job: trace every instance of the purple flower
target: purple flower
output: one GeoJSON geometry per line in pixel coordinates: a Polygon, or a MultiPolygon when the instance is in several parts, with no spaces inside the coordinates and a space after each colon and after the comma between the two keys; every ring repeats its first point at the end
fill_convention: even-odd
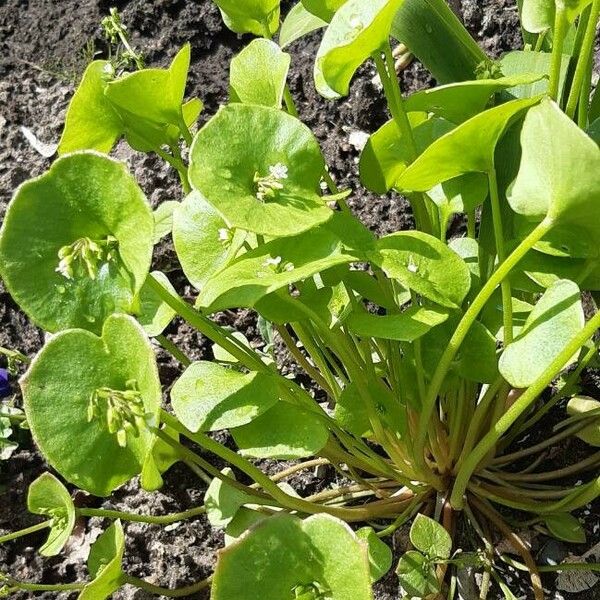
{"type": "Polygon", "coordinates": [[[8,397],[12,393],[11,386],[9,382],[9,374],[6,369],[0,368],[0,398],[8,397]]]}

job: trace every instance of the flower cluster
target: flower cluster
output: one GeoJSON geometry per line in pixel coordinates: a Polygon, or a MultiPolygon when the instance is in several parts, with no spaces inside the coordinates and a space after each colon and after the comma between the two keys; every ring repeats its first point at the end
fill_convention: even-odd
{"type": "Polygon", "coordinates": [[[281,191],[284,187],[283,183],[280,182],[288,178],[288,168],[281,163],[277,163],[277,164],[269,166],[269,174],[265,176],[260,176],[258,172],[255,173],[254,180],[257,189],[256,193],[256,197],[259,201],[263,202],[269,199],[273,199],[279,191],[281,191]]]}
{"type": "Polygon", "coordinates": [[[107,236],[106,240],[95,241],[87,237],[80,238],[71,244],[61,247],[58,253],[59,261],[56,271],[69,280],[73,279],[77,274],[79,270],[83,270],[88,277],[93,280],[96,279],[100,266],[113,261],[116,257],[116,246],[117,240],[112,236],[107,236]]]}

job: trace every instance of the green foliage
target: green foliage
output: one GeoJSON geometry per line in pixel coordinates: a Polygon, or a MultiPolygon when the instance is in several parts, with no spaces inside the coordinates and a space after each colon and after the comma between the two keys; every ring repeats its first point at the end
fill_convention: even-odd
{"type": "Polygon", "coordinates": [[[219,7],[224,21],[228,28],[237,33],[252,33],[256,35],[270,37],[276,32],[279,27],[280,6],[280,0],[214,0],[215,4],[219,7]]]}
{"type": "MultiPolygon", "coordinates": [[[[583,416],[587,413],[592,413],[596,415],[600,414],[600,402],[590,397],[584,396],[575,396],[569,400],[567,407],[567,413],[572,416],[583,416]]],[[[597,421],[576,433],[577,436],[591,446],[600,447],[600,426],[597,421]]]]}
{"type": "Polygon", "coordinates": [[[558,539],[573,543],[585,543],[586,539],[585,531],[578,519],[568,513],[560,513],[553,515],[548,515],[543,519],[550,533],[558,539]]]}
{"type": "Polygon", "coordinates": [[[305,8],[302,2],[298,2],[289,12],[282,24],[279,36],[279,44],[282,49],[304,36],[316,30],[326,26],[327,22],[323,20],[305,8]]]}

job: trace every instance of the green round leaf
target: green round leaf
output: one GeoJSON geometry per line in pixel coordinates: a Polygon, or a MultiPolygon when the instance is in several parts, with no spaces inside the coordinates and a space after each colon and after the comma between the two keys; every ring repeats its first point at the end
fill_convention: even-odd
{"type": "Polygon", "coordinates": [[[221,366],[215,363],[202,361],[191,364],[174,385],[171,392],[171,398],[174,411],[183,425],[193,432],[202,431],[215,431],[247,424],[268,410],[277,403],[279,396],[278,384],[274,376],[260,372],[244,374],[229,368],[221,366]]]}
{"type": "Polygon", "coordinates": [[[173,239],[178,258],[188,280],[198,289],[202,289],[209,278],[224,267],[234,258],[244,241],[245,235],[242,230],[233,231],[228,228],[227,224],[217,211],[203,197],[199,192],[193,191],[176,209],[173,216],[173,239]]]}
{"type": "Polygon", "coordinates": [[[252,33],[258,36],[271,37],[277,30],[279,26],[280,6],[280,0],[214,0],[215,4],[219,7],[224,22],[228,28],[237,33],[252,33]]]}
{"type": "Polygon", "coordinates": [[[348,94],[350,81],[360,65],[375,52],[381,49],[383,45],[388,43],[393,18],[404,0],[372,0],[368,2],[361,0],[347,0],[334,15],[318,49],[314,70],[315,85],[320,94],[329,99],[335,99],[348,94]]]}
{"type": "Polygon", "coordinates": [[[544,521],[550,533],[557,539],[572,543],[586,543],[586,537],[585,531],[578,519],[568,513],[559,513],[551,515],[544,516],[544,521]]]}
{"type": "Polygon", "coordinates": [[[434,567],[424,555],[417,551],[407,551],[401,558],[396,570],[400,583],[400,587],[408,597],[424,598],[433,593],[439,591],[439,583],[437,579],[434,567]]]}
{"type": "Polygon", "coordinates": [[[452,547],[452,540],[450,535],[442,525],[436,521],[422,514],[417,514],[410,530],[410,539],[415,548],[431,558],[446,559],[450,558],[452,547]]]}
{"type": "Polygon", "coordinates": [[[318,598],[320,594],[332,600],[370,600],[372,597],[367,549],[346,524],[328,515],[314,515],[303,521],[292,515],[282,514],[263,520],[246,534],[219,553],[212,586],[211,600],[277,600],[299,598],[305,593],[307,598],[318,598]]]}
{"type": "Polygon", "coordinates": [[[77,600],[106,600],[125,583],[125,575],[122,569],[122,561],[125,548],[125,538],[120,520],[116,520],[109,528],[100,535],[91,548],[88,560],[88,570],[94,579],[87,584],[79,596],[77,600]]]}
{"type": "Polygon", "coordinates": [[[392,565],[393,559],[392,551],[390,547],[378,537],[372,527],[364,527],[356,531],[357,537],[365,541],[368,545],[368,551],[371,575],[371,580],[374,583],[381,579],[390,569],[392,565]]]}
{"type": "MultiPolygon", "coordinates": [[[[135,431],[126,431],[124,448],[120,445],[118,434],[109,432],[107,417],[95,416],[89,420],[91,399],[97,390],[106,389],[123,392],[137,388],[148,424],[156,423],[161,400],[161,389],[153,350],[141,327],[133,318],[123,315],[112,315],[106,320],[101,337],[83,330],[69,330],[58,334],[51,339],[34,360],[21,382],[27,419],[36,442],[48,462],[67,480],[92,494],[104,496],[139,473],[148,452],[151,448],[153,437],[147,427],[138,423],[140,433],[136,438],[135,431]]],[[[109,402],[101,400],[101,408],[106,408],[109,402]]]]}
{"type": "Polygon", "coordinates": [[[153,241],[153,217],[143,193],[124,165],[103,155],[90,152],[83,152],[59,158],[45,174],[20,186],[10,204],[0,232],[0,273],[9,291],[17,303],[38,325],[51,332],[76,327],[99,332],[106,317],[115,312],[132,312],[134,301],[149,271],[153,241]],[[73,258],[69,272],[60,266],[64,264],[58,254],[66,250],[73,258]]]}
{"type": "Polygon", "coordinates": [[[278,41],[282,49],[286,47],[295,41],[316,30],[326,26],[326,22],[305,8],[302,2],[298,2],[288,13],[281,27],[278,41]]]}
{"type": "Polygon", "coordinates": [[[296,234],[322,223],[331,217],[332,213],[319,193],[319,184],[325,165],[319,146],[311,131],[296,118],[279,110],[261,106],[233,104],[224,107],[199,131],[191,148],[189,173],[191,184],[218,210],[229,225],[266,235],[287,236],[296,234]]]}
{"type": "MultiPolygon", "coordinates": [[[[240,508],[246,504],[252,503],[252,497],[219,478],[215,477],[210,484],[206,491],[204,503],[206,507],[206,511],[207,517],[212,526],[218,528],[224,528],[228,526],[238,512],[240,508]]],[[[222,473],[230,478],[235,479],[233,471],[229,468],[224,468],[222,473]]]]}
{"type": "MultiPolygon", "coordinates": [[[[143,327],[148,336],[153,337],[160,336],[175,316],[176,312],[171,307],[161,300],[149,285],[145,283],[141,290],[139,299],[141,307],[141,311],[137,318],[138,321],[143,327]]],[[[148,275],[158,281],[161,285],[169,290],[174,294],[176,293],[167,276],[156,270],[148,275]]]]}
{"type": "Polygon", "coordinates": [[[313,456],[325,446],[329,437],[329,432],[321,420],[313,414],[286,402],[280,401],[263,414],[248,424],[231,430],[232,435],[242,455],[258,458],[296,459],[313,456]]]}
{"type": "Polygon", "coordinates": [[[40,553],[45,556],[54,556],[61,551],[70,536],[76,521],[76,514],[74,504],[68,491],[56,477],[49,473],[44,473],[29,486],[27,501],[28,510],[32,513],[46,516],[51,518],[50,533],[48,538],[40,549],[40,553]]]}
{"type": "Polygon", "coordinates": [[[404,231],[380,238],[376,244],[377,250],[368,254],[371,261],[383,269],[387,276],[398,281],[407,288],[440,305],[453,308],[461,305],[470,288],[471,283],[470,272],[465,262],[452,250],[439,240],[427,234],[416,231],[404,231]]]}
{"type": "MultiPolygon", "coordinates": [[[[588,396],[575,396],[568,401],[567,408],[567,413],[572,416],[581,415],[594,411],[600,411],[600,402],[588,396]]],[[[595,447],[600,447],[600,426],[597,422],[592,424],[575,434],[578,437],[588,444],[595,447]]]]}

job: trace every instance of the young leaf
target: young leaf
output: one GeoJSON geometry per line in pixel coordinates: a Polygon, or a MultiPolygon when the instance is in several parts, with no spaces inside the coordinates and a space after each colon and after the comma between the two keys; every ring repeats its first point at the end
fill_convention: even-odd
{"type": "Polygon", "coordinates": [[[388,42],[392,20],[404,0],[372,0],[366,4],[363,0],[347,0],[334,15],[318,49],[314,70],[315,85],[319,93],[329,99],[335,99],[348,94],[350,81],[358,68],[370,55],[379,50],[388,42]]]}
{"type": "Polygon", "coordinates": [[[232,102],[261,105],[280,109],[283,97],[290,61],[290,55],[282,51],[278,45],[269,40],[260,38],[254,40],[232,59],[230,66],[230,97],[232,102]]]}
{"type": "Polygon", "coordinates": [[[428,558],[419,552],[414,550],[406,552],[401,558],[396,569],[402,591],[409,597],[414,598],[424,598],[435,592],[439,591],[439,583],[435,571],[434,565],[429,562],[428,558]]]}
{"type": "Polygon", "coordinates": [[[359,437],[371,437],[373,434],[366,405],[355,383],[350,383],[342,392],[335,405],[334,418],[344,429],[359,437]]]}
{"type": "Polygon", "coordinates": [[[78,600],[106,600],[125,583],[125,575],[122,569],[122,561],[125,548],[125,538],[120,520],[116,520],[108,529],[101,534],[91,547],[88,559],[88,569],[93,580],[87,584],[78,597],[78,600]]]}
{"type": "Polygon", "coordinates": [[[34,360],[21,382],[27,419],[36,443],[49,463],[68,481],[97,496],[104,496],[139,473],[152,443],[153,436],[148,427],[156,423],[161,400],[161,391],[154,351],[142,329],[132,317],[112,314],[105,322],[101,338],[85,330],[70,330],[59,333],[50,340],[34,360]]]}
{"type": "MultiPolygon", "coordinates": [[[[205,495],[205,502],[207,518],[212,526],[221,529],[228,526],[238,512],[240,508],[247,504],[252,502],[252,497],[219,478],[215,477],[210,484],[205,495]]],[[[229,468],[224,468],[222,473],[230,478],[235,479],[233,471],[229,468]]]]}
{"type": "Polygon", "coordinates": [[[330,22],[335,13],[341,6],[347,2],[347,0],[302,0],[303,6],[311,13],[317,16],[321,19],[327,22],[330,22]]]}
{"type": "Polygon", "coordinates": [[[329,219],[332,213],[318,192],[319,184],[325,165],[319,146],[311,131],[295,117],[276,109],[253,105],[233,104],[222,108],[198,133],[191,148],[189,173],[191,183],[221,214],[231,227],[238,227],[261,234],[275,236],[290,236],[311,228],[329,219]]]}
{"type": "Polygon", "coordinates": [[[544,521],[549,531],[555,538],[571,543],[586,543],[586,537],[585,531],[578,519],[569,513],[559,513],[551,515],[544,516],[544,521]]]}
{"type": "Polygon", "coordinates": [[[160,125],[171,124],[177,127],[181,125],[183,120],[182,107],[190,60],[190,44],[186,43],[176,55],[168,69],[143,69],[123,76],[108,83],[105,92],[106,98],[120,111],[124,111],[131,117],[136,117],[160,125]]]}
{"type": "Polygon", "coordinates": [[[29,486],[27,501],[28,510],[32,513],[46,516],[51,518],[50,535],[40,550],[40,554],[44,556],[55,556],[61,551],[70,536],[75,524],[76,516],[75,508],[69,492],[56,477],[49,473],[44,473],[29,486]]]}
{"type": "MultiPolygon", "coordinates": [[[[142,468],[140,482],[143,489],[150,492],[160,489],[164,483],[162,475],[176,463],[181,460],[181,456],[176,449],[161,438],[155,437],[151,450],[147,455],[142,468]]],[[[162,429],[164,433],[177,442],[179,441],[179,433],[167,426],[163,426],[162,429]]]]}
{"type": "Polygon", "coordinates": [[[600,149],[594,141],[564,114],[552,100],[546,100],[528,112],[521,134],[522,158],[518,175],[508,194],[509,203],[515,212],[536,220],[546,217],[554,223],[553,231],[555,235],[562,234],[578,239],[578,245],[587,244],[589,256],[598,256],[598,236],[600,232],[600,179],[597,175],[600,170],[600,149]]]}
{"type": "Polygon", "coordinates": [[[362,337],[370,337],[407,342],[412,342],[424,335],[434,327],[446,321],[448,317],[448,312],[441,309],[413,306],[400,313],[380,316],[366,312],[352,313],[345,323],[351,332],[362,337]]]}
{"type": "Polygon", "coordinates": [[[406,191],[427,191],[440,183],[469,172],[489,172],[494,166],[494,154],[496,146],[506,129],[527,109],[539,102],[539,98],[515,100],[487,110],[463,123],[430,145],[402,174],[396,184],[398,189],[406,191]]]}
{"type": "Polygon", "coordinates": [[[106,317],[115,312],[133,312],[135,298],[149,272],[153,243],[153,216],[143,193],[124,165],[105,156],[90,152],[83,152],[59,158],[44,175],[26,182],[19,187],[9,206],[0,233],[0,273],[11,295],[23,310],[39,325],[50,332],[77,327],[99,332],[106,317]]]}
{"type": "Polygon", "coordinates": [[[191,364],[175,383],[171,391],[171,398],[174,411],[181,423],[191,431],[215,431],[247,424],[277,403],[279,396],[278,386],[275,378],[262,372],[254,372],[245,374],[211,362],[202,361],[191,364]]]}
{"type": "Polygon", "coordinates": [[[450,558],[452,547],[452,540],[450,535],[442,525],[436,521],[422,514],[417,514],[410,530],[410,539],[415,548],[431,558],[446,559],[450,558]]]}
{"type": "Polygon", "coordinates": [[[211,600],[280,600],[287,598],[317,598],[321,595],[336,600],[372,600],[369,564],[366,544],[358,539],[345,523],[327,515],[314,515],[303,521],[296,516],[281,514],[264,520],[220,553],[214,575],[211,600]],[[306,560],[312,556],[320,560],[306,560]]]}
{"type": "Polygon", "coordinates": [[[312,413],[285,402],[280,401],[263,414],[246,425],[231,429],[231,433],[242,455],[258,458],[269,458],[285,460],[315,456],[327,443],[329,436],[328,430],[321,420],[312,413]]]}
{"type": "Polygon", "coordinates": [[[279,26],[280,8],[280,0],[214,0],[215,4],[219,7],[224,23],[228,28],[237,33],[252,33],[258,36],[270,38],[277,30],[279,26]]]}
{"type": "MultiPolygon", "coordinates": [[[[567,408],[567,413],[572,416],[583,415],[588,412],[596,411],[600,412],[600,402],[588,396],[575,396],[568,401],[567,408]]],[[[588,444],[595,447],[600,447],[600,424],[597,422],[586,427],[575,435],[588,444]]]]}
{"type": "Polygon", "coordinates": [[[398,280],[405,287],[440,305],[452,308],[460,306],[469,290],[471,281],[468,267],[459,256],[436,238],[418,231],[403,231],[383,237],[377,241],[377,251],[368,253],[370,260],[384,271],[388,277],[398,280]]]}
{"type": "Polygon", "coordinates": [[[311,12],[304,6],[302,2],[298,2],[288,13],[282,24],[279,35],[279,44],[282,49],[288,46],[297,40],[320,28],[327,26],[327,22],[311,12]]]}
{"type": "MultiPolygon", "coordinates": [[[[579,287],[569,280],[560,280],[545,292],[530,314],[519,336],[504,350],[499,363],[500,372],[514,388],[527,388],[536,380],[560,353],[569,340],[583,328],[585,321],[579,287]]],[[[567,364],[571,364],[576,359],[575,355],[567,364]]]]}
{"type": "Polygon", "coordinates": [[[450,84],[416,92],[411,95],[406,99],[405,106],[406,111],[418,111],[435,114],[454,123],[459,124],[475,116],[484,110],[493,94],[521,85],[530,84],[539,80],[544,75],[526,73],[497,79],[475,80],[450,84]]]}
{"type": "Polygon", "coordinates": [[[392,565],[393,559],[391,548],[377,536],[372,527],[363,527],[356,531],[357,537],[365,541],[368,545],[368,549],[371,577],[372,582],[375,583],[387,574],[392,565]]]}
{"type": "Polygon", "coordinates": [[[68,107],[64,129],[58,147],[58,154],[61,155],[80,150],[94,149],[100,152],[109,152],[123,132],[124,127],[121,118],[104,94],[107,79],[112,75],[112,68],[109,62],[97,60],[90,63],[86,69],[82,79],[68,107]]]}
{"type": "Polygon", "coordinates": [[[452,214],[459,213],[468,213],[474,210],[486,200],[488,193],[488,183],[487,178],[484,174],[475,172],[476,173],[467,173],[439,184],[427,192],[428,197],[439,207],[443,225],[447,223],[452,214]]]}
{"type": "Polygon", "coordinates": [[[160,204],[154,212],[154,243],[157,244],[162,239],[171,233],[173,228],[173,213],[180,204],[178,201],[165,201],[160,204]]]}
{"type": "MultiPolygon", "coordinates": [[[[170,306],[163,302],[149,285],[145,283],[140,292],[139,299],[141,312],[137,315],[137,319],[144,329],[147,335],[151,337],[156,337],[162,334],[177,313],[170,306]]],[[[175,294],[175,290],[166,275],[159,271],[154,271],[147,276],[156,279],[163,287],[168,289],[175,294]]]]}
{"type": "Polygon", "coordinates": [[[553,28],[555,20],[555,14],[558,6],[564,7],[566,17],[569,23],[573,23],[577,17],[592,0],[522,0],[521,14],[522,24],[525,30],[531,33],[541,33],[553,28]]]}

